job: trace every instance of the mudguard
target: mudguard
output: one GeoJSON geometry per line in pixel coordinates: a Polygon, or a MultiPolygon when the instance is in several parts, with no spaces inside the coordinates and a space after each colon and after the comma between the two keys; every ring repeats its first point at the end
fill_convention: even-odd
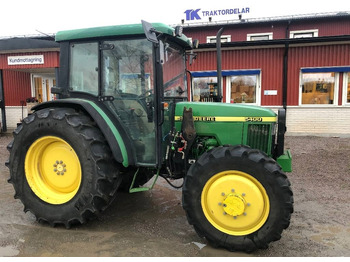
{"type": "Polygon", "coordinates": [[[94,120],[104,135],[109,145],[114,157],[117,162],[122,163],[124,167],[128,167],[131,164],[133,164],[133,159],[131,150],[127,150],[126,142],[121,133],[117,128],[109,116],[94,102],[90,100],[70,98],[68,99],[62,99],[45,102],[35,106],[31,109],[35,111],[45,108],[54,107],[67,107],[80,108],[86,111],[94,120]]]}

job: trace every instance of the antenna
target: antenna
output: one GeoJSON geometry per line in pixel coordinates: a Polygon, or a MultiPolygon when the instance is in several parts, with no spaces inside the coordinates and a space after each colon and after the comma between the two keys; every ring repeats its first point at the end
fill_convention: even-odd
{"type": "Polygon", "coordinates": [[[44,33],[36,29],[35,31],[41,34],[51,38],[55,40],[55,38],[51,35],[44,33]]]}

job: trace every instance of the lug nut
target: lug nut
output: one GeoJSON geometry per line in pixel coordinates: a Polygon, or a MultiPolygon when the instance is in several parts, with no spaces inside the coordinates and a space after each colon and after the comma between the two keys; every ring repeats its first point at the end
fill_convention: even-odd
{"type": "Polygon", "coordinates": [[[242,196],[245,196],[247,194],[243,193],[242,192],[242,196]]]}
{"type": "Polygon", "coordinates": [[[225,196],[225,193],[223,192],[220,194],[223,196],[225,196]]]}

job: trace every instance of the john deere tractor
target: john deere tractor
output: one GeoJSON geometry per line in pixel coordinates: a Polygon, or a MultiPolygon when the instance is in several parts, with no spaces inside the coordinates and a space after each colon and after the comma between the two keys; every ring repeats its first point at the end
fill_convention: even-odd
{"type": "Polygon", "coordinates": [[[138,192],[151,189],[159,176],[170,182],[183,178],[182,203],[189,222],[200,236],[206,238],[213,246],[222,247],[232,251],[241,250],[250,252],[258,248],[266,248],[270,242],[280,239],[282,231],[288,227],[293,209],[293,199],[290,183],[284,172],[291,172],[291,153],[284,149],[285,111],[281,109],[278,115],[269,109],[241,104],[228,104],[217,102],[190,102],[188,98],[186,60],[191,54],[192,44],[179,30],[160,23],[151,24],[143,21],[143,24],[113,26],[57,32],[56,41],[60,43],[60,64],[57,87],[51,89],[59,99],[39,104],[33,108],[33,113],[27,116],[14,132],[14,140],[7,146],[11,156],[6,164],[10,170],[9,183],[13,184],[16,198],[20,199],[24,205],[24,211],[33,213],[38,221],[52,225],[63,224],[68,228],[76,224],[83,224],[107,208],[120,191],[138,192]]]}

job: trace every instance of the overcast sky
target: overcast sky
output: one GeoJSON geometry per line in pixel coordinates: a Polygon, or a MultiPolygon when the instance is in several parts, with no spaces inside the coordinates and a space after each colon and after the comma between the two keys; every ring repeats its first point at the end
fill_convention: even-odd
{"type": "Polygon", "coordinates": [[[101,0],[97,1],[79,0],[58,0],[54,1],[46,0],[19,0],[13,1],[8,0],[1,1],[0,24],[0,37],[10,36],[39,34],[38,31],[50,34],[61,30],[92,27],[98,26],[136,23],[140,23],[141,19],[151,22],[160,22],[171,25],[180,24],[182,19],[194,19],[191,21],[208,21],[208,17],[211,16],[213,21],[230,20],[238,19],[238,12],[249,11],[242,14],[243,18],[262,18],[280,16],[348,11],[350,11],[350,1],[338,0],[327,1],[299,0],[286,1],[280,0],[218,0],[214,1],[192,0],[115,0],[101,0]],[[188,10],[195,10],[191,14],[188,10]],[[224,13],[218,12],[225,9],[224,13]]]}

